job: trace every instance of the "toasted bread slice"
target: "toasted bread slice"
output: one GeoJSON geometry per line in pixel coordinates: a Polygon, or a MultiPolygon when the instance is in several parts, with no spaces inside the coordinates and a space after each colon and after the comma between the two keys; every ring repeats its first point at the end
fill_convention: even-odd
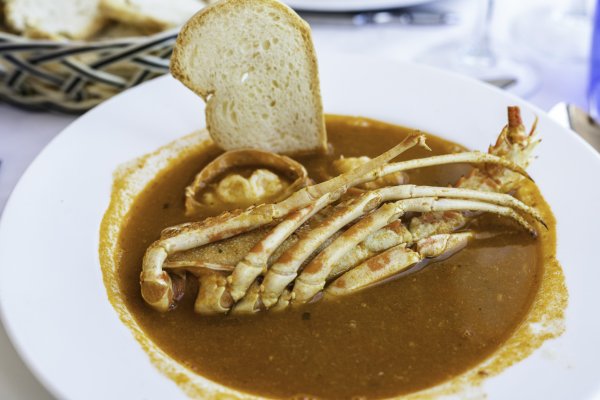
{"type": "Polygon", "coordinates": [[[173,75],[206,101],[206,119],[209,132],[214,141],[224,149],[255,148],[286,154],[300,154],[326,150],[327,144],[316,57],[308,24],[289,8],[276,0],[223,0],[208,7],[190,19],[183,28],[178,38],[171,61],[171,71],[173,75]]]}
{"type": "Polygon", "coordinates": [[[135,26],[149,32],[155,32],[183,25],[191,16],[204,7],[204,3],[199,0],[101,0],[100,8],[103,14],[111,19],[135,26]]]}
{"type": "Polygon", "coordinates": [[[98,8],[99,0],[61,0],[57,1],[39,0],[5,0],[5,14],[6,23],[11,29],[28,37],[54,39],[69,39],[80,40],[89,38],[101,29],[106,21],[100,14],[98,8]]]}

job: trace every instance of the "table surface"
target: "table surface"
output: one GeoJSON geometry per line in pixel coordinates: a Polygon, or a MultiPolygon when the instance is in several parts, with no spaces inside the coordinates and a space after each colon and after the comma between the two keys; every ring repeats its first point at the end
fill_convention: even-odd
{"type": "MultiPolygon", "coordinates": [[[[473,19],[473,0],[448,0],[437,3],[435,7],[444,7],[458,12],[462,21],[457,26],[432,27],[370,26],[358,28],[313,26],[313,38],[318,53],[341,52],[382,57],[398,60],[411,60],[427,49],[448,41],[463,39],[470,31],[470,24],[473,19]]],[[[29,112],[0,103],[0,201],[0,210],[2,210],[14,186],[27,167],[40,151],[76,117],[42,112],[29,112]]],[[[573,103],[586,107],[585,90],[587,78],[587,63],[567,63],[547,59],[528,52],[523,44],[516,41],[510,36],[510,27],[515,16],[526,11],[519,0],[505,0],[497,4],[492,29],[492,37],[498,51],[511,51],[537,67],[541,83],[537,91],[528,100],[544,110],[561,101],[573,103]]],[[[53,398],[34,377],[21,360],[11,344],[4,328],[0,325],[0,397],[10,399],[49,399],[53,398]]],[[[527,8],[540,4],[544,0],[533,0],[527,4],[527,8]]]]}

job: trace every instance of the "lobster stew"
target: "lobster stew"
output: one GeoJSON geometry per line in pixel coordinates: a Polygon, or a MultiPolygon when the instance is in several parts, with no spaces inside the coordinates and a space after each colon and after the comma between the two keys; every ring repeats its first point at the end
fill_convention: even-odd
{"type": "MultiPolygon", "coordinates": [[[[157,239],[164,228],[189,221],[185,214],[183,193],[200,169],[222,152],[215,147],[209,147],[200,154],[187,155],[173,162],[135,201],[120,236],[119,245],[122,251],[118,268],[119,283],[127,306],[148,337],[170,356],[197,373],[213,381],[246,393],[275,398],[302,396],[332,399],[353,398],[381,398],[409,393],[438,384],[475,366],[504,344],[525,318],[539,287],[545,260],[554,252],[553,233],[536,239],[508,218],[486,213],[472,214],[466,227],[476,235],[464,249],[451,255],[422,262],[376,285],[352,294],[295,306],[282,311],[264,311],[249,315],[228,314],[209,316],[194,313],[194,297],[198,289],[198,280],[188,279],[183,297],[174,309],[164,313],[157,312],[145,303],[140,293],[140,272],[145,250],[157,239]]],[[[327,116],[327,129],[331,150],[328,155],[297,157],[316,183],[337,174],[331,167],[339,157],[377,156],[400,142],[409,133],[408,129],[362,118],[327,116]]],[[[474,167],[466,164],[450,164],[407,171],[410,184],[442,186],[453,185],[474,167]]],[[[432,151],[414,147],[395,160],[465,151],[460,145],[427,134],[427,143],[432,151]]],[[[548,225],[548,232],[554,232],[554,221],[550,210],[534,185],[526,181],[516,194],[538,210],[548,225]]],[[[239,260],[248,251],[243,242],[230,241],[216,250],[227,258],[239,260]]],[[[419,214],[409,213],[401,219],[407,221],[419,214]]]]}

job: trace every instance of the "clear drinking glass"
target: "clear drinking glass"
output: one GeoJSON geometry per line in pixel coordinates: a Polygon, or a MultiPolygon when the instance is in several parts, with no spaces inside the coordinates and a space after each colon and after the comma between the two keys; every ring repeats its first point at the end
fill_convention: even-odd
{"type": "Polygon", "coordinates": [[[477,14],[475,23],[468,39],[443,44],[429,50],[417,58],[417,61],[430,65],[449,70],[481,80],[488,81],[514,80],[513,84],[505,89],[521,96],[527,96],[534,92],[539,82],[536,72],[530,65],[512,59],[505,54],[499,53],[492,44],[490,33],[490,27],[493,16],[494,0],[473,0],[477,5],[477,14]]]}
{"type": "Polygon", "coordinates": [[[593,3],[587,0],[562,0],[558,2],[554,2],[529,10],[516,19],[513,28],[513,35],[516,41],[533,53],[560,61],[586,61],[591,47],[593,9],[593,3]]]}

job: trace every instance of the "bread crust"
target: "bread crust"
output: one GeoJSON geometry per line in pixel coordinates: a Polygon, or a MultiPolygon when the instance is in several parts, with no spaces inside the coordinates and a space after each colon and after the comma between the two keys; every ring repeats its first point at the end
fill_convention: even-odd
{"type": "MultiPolygon", "coordinates": [[[[280,13],[300,34],[303,40],[305,54],[309,61],[311,81],[310,89],[315,107],[315,113],[319,118],[318,139],[319,145],[313,149],[294,150],[283,153],[295,155],[316,152],[327,152],[327,138],[320,89],[317,58],[312,39],[312,35],[309,25],[290,8],[277,0],[260,0],[261,3],[280,13]]],[[[194,15],[182,28],[177,39],[171,59],[170,70],[173,76],[206,101],[210,93],[204,88],[196,87],[186,70],[184,53],[194,39],[194,31],[203,25],[206,20],[219,13],[225,13],[236,7],[244,7],[256,4],[259,0],[223,0],[208,6],[194,15]]],[[[211,134],[214,141],[219,143],[218,137],[211,134]]],[[[207,126],[210,120],[207,115],[207,126]]]]}

